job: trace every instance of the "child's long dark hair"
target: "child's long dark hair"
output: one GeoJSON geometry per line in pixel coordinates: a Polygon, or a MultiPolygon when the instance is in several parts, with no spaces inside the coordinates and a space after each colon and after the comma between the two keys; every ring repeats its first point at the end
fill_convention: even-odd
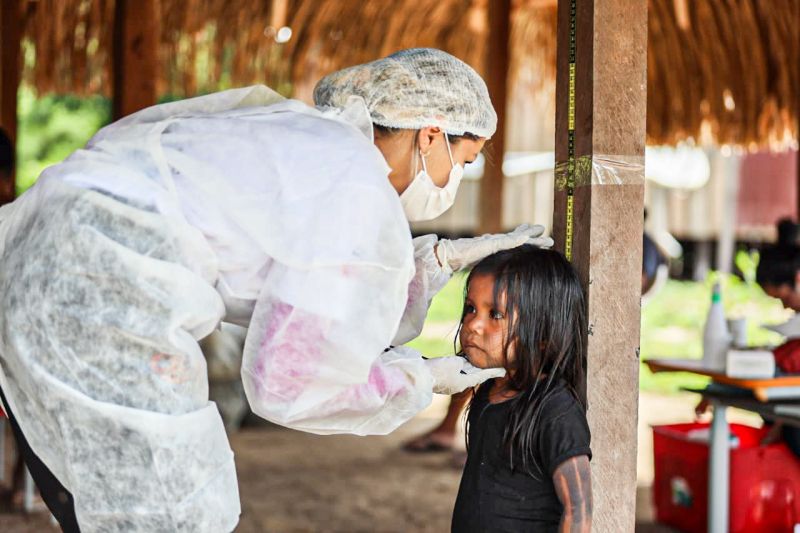
{"type": "Polygon", "coordinates": [[[574,269],[561,253],[526,245],[514,249],[499,252],[485,258],[475,266],[467,279],[466,291],[472,278],[477,275],[489,274],[495,277],[494,292],[495,303],[501,294],[506,294],[504,313],[510,324],[504,347],[506,358],[505,368],[510,376],[509,387],[519,393],[510,400],[510,414],[504,437],[504,443],[509,452],[512,470],[520,470],[538,478],[542,471],[539,459],[531,452],[537,448],[534,439],[543,404],[556,389],[555,385],[561,380],[585,409],[587,405],[584,389],[585,370],[584,335],[587,330],[584,292],[574,269]],[[513,341],[516,355],[513,360],[508,360],[508,347],[513,341]]]}

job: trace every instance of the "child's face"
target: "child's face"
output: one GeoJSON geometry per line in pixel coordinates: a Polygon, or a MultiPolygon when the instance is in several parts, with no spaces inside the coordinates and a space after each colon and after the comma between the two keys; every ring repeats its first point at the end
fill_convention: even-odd
{"type": "MultiPolygon", "coordinates": [[[[482,368],[497,368],[505,366],[506,358],[503,349],[509,326],[508,319],[505,315],[505,294],[498,295],[497,302],[499,309],[494,306],[494,276],[487,274],[473,275],[469,283],[459,339],[463,351],[472,365],[482,368]]],[[[509,359],[513,359],[513,346],[509,346],[509,359]]]]}

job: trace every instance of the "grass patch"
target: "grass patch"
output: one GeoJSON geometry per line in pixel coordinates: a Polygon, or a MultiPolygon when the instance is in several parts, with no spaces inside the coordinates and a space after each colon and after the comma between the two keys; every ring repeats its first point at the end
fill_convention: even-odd
{"type": "Polygon", "coordinates": [[[464,300],[464,287],[466,280],[466,273],[456,273],[448,283],[434,298],[431,304],[428,314],[427,321],[432,322],[444,323],[451,322],[457,323],[460,319],[464,300]]]}

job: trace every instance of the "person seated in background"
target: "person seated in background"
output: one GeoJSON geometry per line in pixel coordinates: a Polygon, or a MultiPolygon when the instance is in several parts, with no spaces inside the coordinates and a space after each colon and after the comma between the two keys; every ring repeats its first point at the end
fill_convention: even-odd
{"type": "Polygon", "coordinates": [[[780,300],[784,307],[796,311],[800,310],[800,247],[789,244],[778,244],[761,251],[756,273],[756,281],[767,295],[780,300]]]}
{"type": "Polygon", "coordinates": [[[800,234],[800,226],[791,219],[789,218],[782,218],[776,223],[777,237],[777,242],[778,246],[796,246],[800,245],[798,238],[798,234],[800,234]]]}
{"type": "Polygon", "coordinates": [[[643,250],[641,296],[651,296],[661,287],[668,277],[668,262],[666,254],[660,249],[656,243],[647,233],[643,233],[643,250]]]}
{"type": "MultiPolygon", "coordinates": [[[[784,307],[796,312],[800,311],[800,248],[794,242],[794,238],[788,230],[787,222],[796,228],[796,224],[783,219],[779,224],[779,243],[761,251],[756,273],[756,281],[766,294],[781,301],[784,307]]],[[[800,313],[779,328],[781,332],[786,338],[786,342],[773,350],[777,368],[783,373],[800,373],[800,313]]],[[[764,422],[772,427],[762,442],[767,444],[783,439],[795,455],[800,457],[800,428],[784,425],[780,422],[772,424],[768,419],[764,422]]],[[[703,413],[709,407],[704,399],[696,408],[698,415],[703,413]]]]}
{"type": "MultiPolygon", "coordinates": [[[[10,138],[4,130],[0,127],[0,198],[12,198],[11,189],[13,185],[13,175],[15,167],[15,160],[14,147],[10,138]]],[[[0,500],[6,507],[21,507],[23,497],[24,463],[21,453],[17,453],[12,469],[11,480],[11,486],[0,491],[0,500]]],[[[5,434],[0,434],[0,446],[5,446],[5,434]]],[[[0,468],[5,468],[5,464],[0,464],[0,468]]],[[[0,418],[4,418],[6,414],[2,413],[0,418]]]]}

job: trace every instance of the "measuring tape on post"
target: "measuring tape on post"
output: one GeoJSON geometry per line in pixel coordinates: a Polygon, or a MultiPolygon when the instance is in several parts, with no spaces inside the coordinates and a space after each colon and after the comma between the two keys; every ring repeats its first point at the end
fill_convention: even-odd
{"type": "Polygon", "coordinates": [[[577,0],[569,0],[569,49],[568,116],[568,155],[566,189],[566,210],[565,253],[567,260],[572,261],[572,253],[574,230],[574,197],[576,182],[575,131],[576,99],[576,36],[577,32],[576,23],[577,0]]]}

